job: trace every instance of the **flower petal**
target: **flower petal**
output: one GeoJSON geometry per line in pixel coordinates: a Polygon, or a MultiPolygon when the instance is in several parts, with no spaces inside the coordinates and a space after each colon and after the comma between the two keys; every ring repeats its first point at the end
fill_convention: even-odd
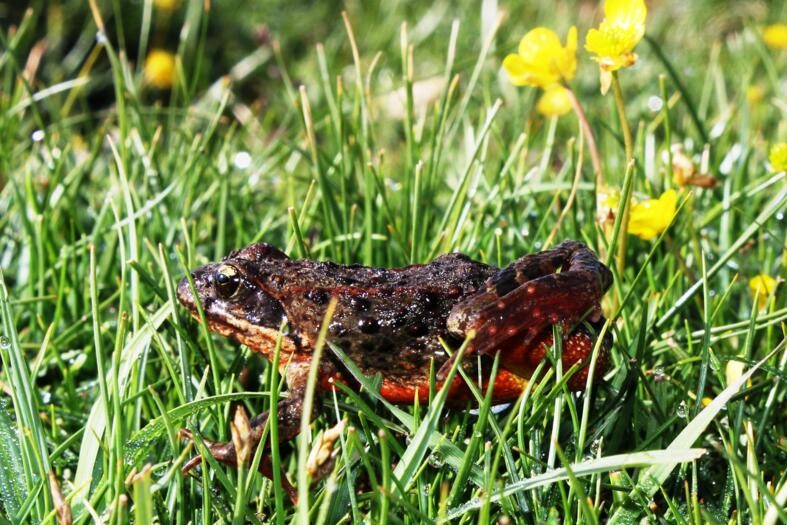
{"type": "Polygon", "coordinates": [[[777,143],[772,146],[769,153],[769,161],[774,172],[778,172],[787,171],[787,143],[777,143]]]}
{"type": "Polygon", "coordinates": [[[661,195],[658,199],[651,199],[635,204],[631,209],[627,231],[629,233],[637,236],[644,240],[649,240],[655,237],[665,230],[669,225],[676,212],[677,198],[677,193],[673,190],[668,190],[661,195]]]}
{"type": "Polygon", "coordinates": [[[562,47],[559,38],[555,32],[545,27],[537,27],[526,34],[520,41],[518,49],[519,55],[525,58],[533,58],[543,53],[547,49],[554,49],[562,47]]]}
{"type": "Polygon", "coordinates": [[[566,88],[559,85],[555,85],[546,89],[544,93],[540,98],[537,104],[536,108],[538,112],[548,117],[561,116],[567,113],[571,110],[571,103],[566,88]]]}
{"type": "Polygon", "coordinates": [[[512,83],[517,86],[523,86],[527,85],[534,86],[538,86],[532,80],[532,75],[528,67],[528,65],[519,55],[513,54],[509,54],[504,58],[502,65],[512,83]]]}
{"type": "Polygon", "coordinates": [[[596,55],[593,59],[597,61],[602,69],[609,71],[613,71],[633,65],[637,61],[637,56],[633,51],[644,35],[647,9],[643,0],[606,0],[605,5],[605,18],[597,29],[591,29],[587,34],[585,48],[596,55]]]}
{"type": "Polygon", "coordinates": [[[767,274],[761,273],[751,278],[748,283],[750,292],[753,298],[757,300],[758,305],[758,309],[763,310],[767,305],[769,296],[774,293],[779,281],[767,274]]]}
{"type": "Polygon", "coordinates": [[[644,25],[647,13],[647,9],[644,0],[607,0],[604,7],[605,17],[615,23],[618,27],[625,27],[639,25],[644,25]]]}
{"type": "Polygon", "coordinates": [[[566,47],[566,51],[571,52],[572,54],[576,52],[578,39],[578,35],[576,26],[571,26],[568,32],[567,36],[566,47]]]}
{"type": "Polygon", "coordinates": [[[787,49],[787,24],[780,23],[782,24],[776,24],[770,25],[764,28],[762,36],[764,41],[768,47],[775,49],[787,49]]]}

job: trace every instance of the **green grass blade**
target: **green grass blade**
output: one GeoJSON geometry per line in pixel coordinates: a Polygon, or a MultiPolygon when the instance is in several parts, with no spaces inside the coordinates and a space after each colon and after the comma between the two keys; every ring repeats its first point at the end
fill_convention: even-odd
{"type": "MultiPolygon", "coordinates": [[[[718,413],[763,364],[787,346],[784,342],[746,372],[737,380],[726,388],[687,425],[673,440],[664,452],[668,454],[675,454],[692,446],[712,422],[718,413]]],[[[609,523],[613,525],[630,523],[641,515],[640,502],[642,498],[648,499],[657,491],[659,487],[668,477],[672,471],[681,461],[674,460],[664,462],[650,467],[642,473],[636,487],[629,494],[624,503],[611,517],[609,523]]]]}

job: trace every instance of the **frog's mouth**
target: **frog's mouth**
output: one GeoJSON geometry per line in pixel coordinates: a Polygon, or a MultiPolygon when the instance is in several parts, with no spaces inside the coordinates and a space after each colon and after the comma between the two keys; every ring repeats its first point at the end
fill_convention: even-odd
{"type": "MultiPolygon", "coordinates": [[[[253,351],[267,356],[272,357],[277,341],[281,337],[281,354],[289,354],[295,352],[296,348],[294,340],[286,334],[280,334],[279,330],[256,325],[243,319],[228,317],[218,319],[208,316],[206,311],[206,318],[209,331],[225,337],[228,337],[248,347],[253,351]]],[[[201,322],[198,311],[190,311],[193,318],[201,322]]]]}

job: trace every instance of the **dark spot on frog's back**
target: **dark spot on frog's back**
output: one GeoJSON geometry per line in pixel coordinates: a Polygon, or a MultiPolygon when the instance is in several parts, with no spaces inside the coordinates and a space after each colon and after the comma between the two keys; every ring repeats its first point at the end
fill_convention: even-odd
{"type": "Polygon", "coordinates": [[[303,296],[308,300],[318,305],[324,305],[328,303],[329,299],[329,294],[325,290],[321,289],[315,289],[307,291],[303,296]]]}
{"type": "Polygon", "coordinates": [[[439,306],[439,299],[435,293],[427,290],[421,290],[416,293],[415,301],[418,306],[422,309],[426,311],[431,311],[435,309],[439,306]]]}
{"type": "Polygon", "coordinates": [[[371,304],[369,300],[363,297],[359,296],[353,296],[350,300],[350,305],[353,310],[357,312],[366,312],[370,310],[371,304]]]}
{"type": "Polygon", "coordinates": [[[367,334],[373,334],[379,331],[380,327],[380,323],[377,319],[370,317],[362,317],[358,322],[358,327],[362,333],[367,334]]]}
{"type": "Polygon", "coordinates": [[[254,300],[250,301],[249,304],[253,305],[245,310],[245,316],[246,320],[255,325],[273,328],[277,328],[285,318],[284,310],[279,302],[267,294],[260,292],[254,296],[254,300]]]}
{"type": "Polygon", "coordinates": [[[328,328],[329,334],[335,337],[341,337],[347,334],[348,330],[343,322],[338,321],[334,321],[330,323],[328,328]]]}
{"type": "Polygon", "coordinates": [[[408,335],[412,337],[417,337],[422,336],[428,334],[429,328],[426,323],[420,320],[414,320],[407,324],[406,330],[408,335]]]}

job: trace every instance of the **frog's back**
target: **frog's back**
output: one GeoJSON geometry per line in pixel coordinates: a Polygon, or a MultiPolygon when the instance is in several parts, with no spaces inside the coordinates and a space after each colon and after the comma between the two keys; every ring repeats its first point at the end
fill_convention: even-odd
{"type": "Polygon", "coordinates": [[[477,291],[496,269],[460,254],[446,254],[425,265],[415,265],[394,269],[388,269],[301,260],[280,261],[268,272],[261,268],[260,277],[283,304],[291,327],[298,332],[304,351],[311,351],[331,297],[337,297],[337,305],[329,327],[329,340],[339,346],[369,376],[381,371],[386,377],[398,377],[410,381],[429,372],[429,360],[434,358],[437,369],[447,358],[438,338],[449,338],[445,321],[454,304],[477,291]]]}

